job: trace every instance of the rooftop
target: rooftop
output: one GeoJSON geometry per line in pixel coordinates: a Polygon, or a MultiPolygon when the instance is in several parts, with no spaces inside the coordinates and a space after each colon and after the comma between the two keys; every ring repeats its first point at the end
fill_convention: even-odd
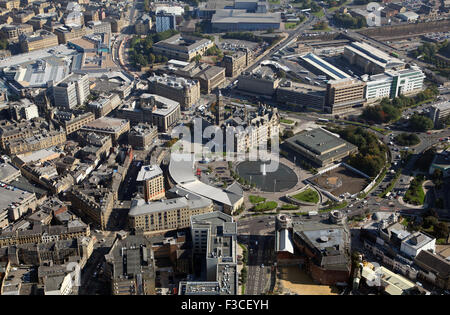
{"type": "Polygon", "coordinates": [[[350,76],[321,58],[317,56],[312,53],[307,54],[300,57],[309,64],[318,69],[322,72],[328,76],[333,79],[339,79],[350,78],[350,76]]]}
{"type": "Polygon", "coordinates": [[[129,215],[132,216],[144,215],[145,214],[178,209],[187,208],[192,209],[203,208],[211,205],[211,200],[204,198],[192,198],[180,197],[176,198],[146,203],[144,199],[136,199],[132,201],[130,210],[129,215]]]}
{"type": "Polygon", "coordinates": [[[161,169],[158,165],[146,165],[142,166],[137,176],[136,181],[142,181],[146,180],[151,179],[157,176],[162,176],[163,173],[161,169]]]}
{"type": "Polygon", "coordinates": [[[286,140],[293,147],[308,151],[313,154],[320,159],[325,159],[330,156],[338,154],[345,150],[350,150],[356,147],[355,146],[329,132],[321,128],[311,130],[302,132],[286,140]]]}

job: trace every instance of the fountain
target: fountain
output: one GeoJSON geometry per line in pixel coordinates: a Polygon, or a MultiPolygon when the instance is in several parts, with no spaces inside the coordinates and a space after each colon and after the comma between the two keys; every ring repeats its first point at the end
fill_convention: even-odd
{"type": "Polygon", "coordinates": [[[262,163],[260,167],[260,170],[263,176],[266,176],[266,164],[264,163],[262,163]]]}

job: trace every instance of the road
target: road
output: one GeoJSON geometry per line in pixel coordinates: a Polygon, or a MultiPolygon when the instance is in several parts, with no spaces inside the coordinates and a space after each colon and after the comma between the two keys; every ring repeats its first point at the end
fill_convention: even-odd
{"type": "Polygon", "coordinates": [[[259,295],[265,292],[268,288],[271,268],[273,262],[274,236],[273,238],[274,226],[274,216],[256,216],[249,219],[242,219],[238,221],[238,238],[246,245],[249,250],[248,271],[246,290],[245,294],[252,295],[259,295]]]}

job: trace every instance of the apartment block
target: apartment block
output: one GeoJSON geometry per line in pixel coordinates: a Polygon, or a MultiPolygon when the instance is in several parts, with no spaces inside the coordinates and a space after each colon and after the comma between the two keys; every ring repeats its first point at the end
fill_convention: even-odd
{"type": "Polygon", "coordinates": [[[161,169],[158,165],[145,165],[141,167],[136,179],[138,191],[144,198],[146,202],[160,199],[165,197],[164,178],[163,173],[161,169]]]}
{"type": "Polygon", "coordinates": [[[213,204],[211,200],[206,198],[191,194],[186,197],[182,197],[165,200],[156,201],[147,203],[144,199],[134,199],[132,203],[129,214],[129,227],[133,229],[151,233],[160,233],[165,231],[185,228],[189,227],[191,215],[213,212],[213,204]]]}

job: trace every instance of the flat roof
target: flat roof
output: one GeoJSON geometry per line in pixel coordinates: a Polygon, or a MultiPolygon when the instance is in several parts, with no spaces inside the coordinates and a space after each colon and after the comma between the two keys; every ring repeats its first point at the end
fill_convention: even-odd
{"type": "Polygon", "coordinates": [[[321,128],[317,128],[311,130],[302,132],[286,140],[290,143],[295,145],[300,146],[318,155],[323,155],[333,150],[337,150],[344,146],[354,146],[342,139],[326,131],[321,128]]]}
{"type": "Polygon", "coordinates": [[[131,216],[135,216],[159,212],[184,208],[194,209],[207,207],[207,206],[211,205],[211,200],[204,198],[192,198],[180,197],[176,198],[146,203],[144,199],[136,199],[131,202],[131,206],[129,214],[131,216]]]}
{"type": "Polygon", "coordinates": [[[269,13],[247,13],[246,10],[234,9],[218,9],[212,17],[211,22],[213,24],[268,24],[277,24],[281,23],[281,12],[269,13]]]}
{"type": "Polygon", "coordinates": [[[29,197],[35,194],[12,186],[7,185],[6,187],[0,187],[0,209],[6,209],[12,206],[13,203],[22,203],[23,200],[28,198],[29,197]]]}
{"type": "Polygon", "coordinates": [[[308,53],[300,57],[309,64],[327,75],[333,79],[339,79],[350,78],[350,76],[344,72],[340,70],[321,58],[312,53],[308,53]]]}
{"type": "Polygon", "coordinates": [[[125,125],[129,123],[127,120],[108,117],[104,116],[93,121],[82,127],[82,130],[93,131],[113,132],[117,132],[121,130],[124,126],[125,125]]]}

